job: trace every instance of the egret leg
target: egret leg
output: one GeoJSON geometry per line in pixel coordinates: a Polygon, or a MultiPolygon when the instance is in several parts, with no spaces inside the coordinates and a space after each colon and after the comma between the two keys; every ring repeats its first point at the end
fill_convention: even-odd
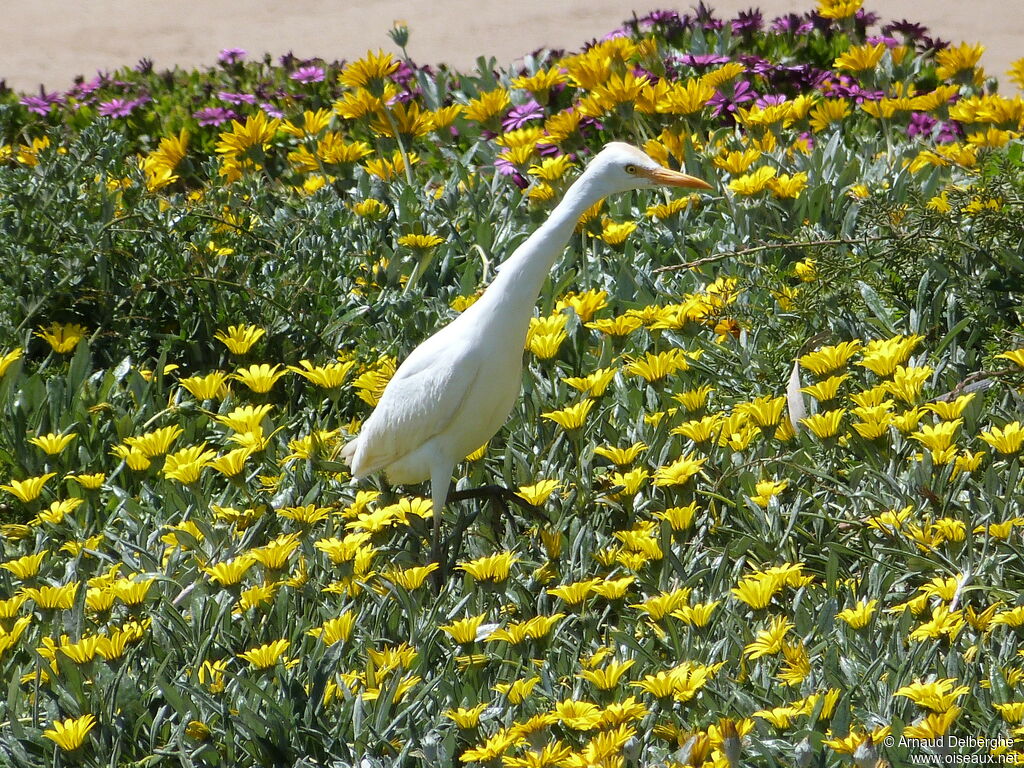
{"type": "Polygon", "coordinates": [[[433,522],[431,537],[430,559],[439,564],[438,577],[438,586],[447,579],[446,556],[442,551],[440,533],[441,523],[454,465],[443,467],[435,466],[431,473],[431,490],[433,522]]]}

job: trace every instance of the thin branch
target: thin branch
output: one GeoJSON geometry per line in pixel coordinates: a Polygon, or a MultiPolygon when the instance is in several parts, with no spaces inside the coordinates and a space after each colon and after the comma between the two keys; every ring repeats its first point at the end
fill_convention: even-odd
{"type": "Polygon", "coordinates": [[[653,273],[667,272],[688,269],[736,256],[742,256],[773,249],[783,249],[845,244],[851,245],[898,239],[900,235],[876,236],[861,238],[843,238],[809,241],[797,241],[766,244],[733,251],[727,251],[681,264],[665,266],[654,269],[653,273]]]}

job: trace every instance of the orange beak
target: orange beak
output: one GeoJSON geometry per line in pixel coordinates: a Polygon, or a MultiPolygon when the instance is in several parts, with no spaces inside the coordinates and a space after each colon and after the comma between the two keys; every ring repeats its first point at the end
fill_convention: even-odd
{"type": "Polygon", "coordinates": [[[712,189],[711,185],[704,181],[696,177],[692,176],[666,168],[651,169],[639,169],[638,172],[658,184],[666,186],[708,190],[712,189]]]}

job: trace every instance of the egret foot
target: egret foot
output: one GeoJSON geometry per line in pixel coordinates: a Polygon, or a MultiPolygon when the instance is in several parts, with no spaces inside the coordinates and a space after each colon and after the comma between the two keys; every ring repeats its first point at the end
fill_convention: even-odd
{"type": "MultiPolygon", "coordinates": [[[[447,502],[480,499],[488,501],[507,516],[511,515],[510,504],[514,504],[524,512],[551,522],[540,508],[528,502],[512,490],[503,486],[494,484],[459,490],[452,488],[447,495],[447,502]]],[[[481,510],[477,510],[470,514],[459,513],[451,534],[444,542],[439,553],[441,566],[440,570],[447,574],[453,570],[461,553],[462,543],[465,533],[478,516],[481,510]]]]}

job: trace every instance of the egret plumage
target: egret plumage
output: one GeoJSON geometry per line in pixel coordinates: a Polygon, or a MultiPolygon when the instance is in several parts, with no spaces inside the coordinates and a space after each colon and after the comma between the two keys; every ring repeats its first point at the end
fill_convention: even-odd
{"type": "Polygon", "coordinates": [[[583,213],[607,196],[632,190],[660,186],[710,190],[710,185],[700,179],[664,167],[638,148],[621,142],[611,142],[593,158],[543,224],[509,256],[480,298],[452,321],[416,347],[396,371],[356,438],[347,444],[341,453],[355,479],[383,471],[390,483],[409,484],[430,480],[434,515],[433,556],[438,556],[440,518],[456,464],[493,437],[509,415],[521,390],[521,371],[525,340],[536,301],[550,269],[563,250],[583,213]]]}

